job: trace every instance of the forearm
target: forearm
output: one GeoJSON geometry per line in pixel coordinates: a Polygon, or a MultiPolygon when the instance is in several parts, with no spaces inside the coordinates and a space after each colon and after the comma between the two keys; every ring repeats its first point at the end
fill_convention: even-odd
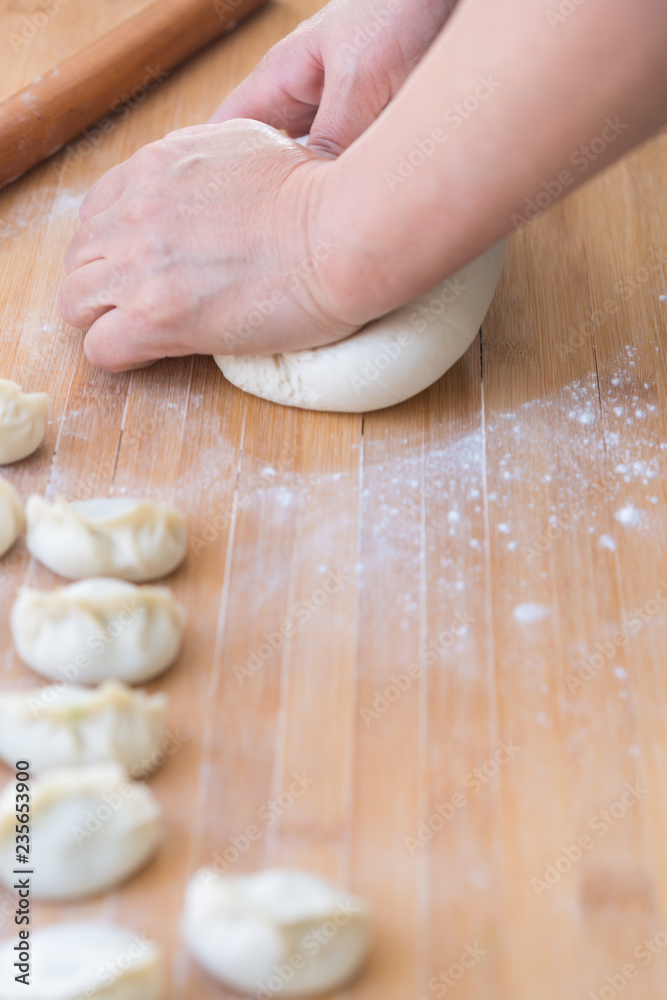
{"type": "Polygon", "coordinates": [[[442,34],[387,110],[330,169],[321,209],[321,224],[339,234],[345,252],[331,256],[324,278],[331,295],[344,304],[345,318],[359,323],[395,307],[427,289],[508,233],[525,215],[529,198],[542,207],[575,187],[657,130],[667,119],[667,7],[662,0],[586,0],[560,21],[556,0],[516,0],[501,5],[495,0],[463,0],[442,34]]]}

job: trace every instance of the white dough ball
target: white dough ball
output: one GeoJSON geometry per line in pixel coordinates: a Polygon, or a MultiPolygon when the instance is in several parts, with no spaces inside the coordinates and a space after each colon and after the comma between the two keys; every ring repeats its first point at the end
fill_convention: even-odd
{"type": "Polygon", "coordinates": [[[74,579],[101,576],[116,577],[135,582],[149,581],[166,575],[176,568],[186,556],[187,532],[183,516],[175,510],[152,502],[121,498],[100,498],[69,503],[64,497],[57,497],[53,505],[33,494],[26,505],[27,525],[27,546],[32,555],[49,568],[63,577],[74,579]]]}
{"type": "Polygon", "coordinates": [[[29,987],[14,978],[22,973],[12,964],[17,960],[18,928],[10,938],[0,942],[0,1000],[85,1000],[163,1000],[166,988],[166,974],[163,956],[154,943],[128,929],[103,922],[92,921],[85,923],[61,923],[30,931],[28,955],[30,964],[29,987]]]}
{"type": "Polygon", "coordinates": [[[43,441],[49,416],[49,397],[43,393],[23,393],[20,386],[10,381],[0,379],[0,465],[10,464],[31,455],[43,441]]]}
{"type": "Polygon", "coordinates": [[[314,349],[266,356],[217,355],[215,360],[228,380],[246,392],[280,404],[322,411],[366,412],[394,405],[414,396],[435,382],[463,355],[474,339],[489,308],[502,271],[505,243],[501,242],[436,287],[404,306],[370,323],[355,334],[339,342],[314,349]]]}
{"type": "Polygon", "coordinates": [[[0,478],[0,557],[4,555],[15,543],[25,524],[25,518],[21,502],[15,490],[7,480],[0,478]]]}
{"type": "Polygon", "coordinates": [[[359,972],[367,956],[370,936],[369,908],[364,901],[318,876],[297,870],[271,869],[248,875],[220,875],[204,867],[197,872],[188,885],[182,927],[185,940],[193,954],[210,974],[239,992],[259,997],[282,996],[300,997],[339,989],[359,972]]]}
{"type": "Polygon", "coordinates": [[[140,777],[158,768],[150,763],[165,741],[167,700],[164,694],[147,695],[114,681],[108,681],[94,690],[74,685],[57,688],[32,689],[0,694],[0,757],[12,768],[18,760],[29,760],[31,772],[35,774],[54,767],[73,766],[117,761],[134,777],[140,777]]]}
{"type": "MultiPolygon", "coordinates": [[[[161,809],[150,789],[143,783],[131,781],[123,768],[117,763],[45,770],[30,783],[30,839],[31,896],[35,899],[62,900],[75,899],[112,888],[136,873],[154,854],[162,838],[161,809]]],[[[12,779],[0,795],[0,878],[7,887],[14,885],[16,862],[16,782],[12,779]]]]}
{"type": "Polygon", "coordinates": [[[87,580],[49,591],[21,588],[10,613],[10,625],[17,652],[28,665],[45,677],[87,684],[95,684],[106,679],[117,679],[132,683],[142,683],[164,671],[179,653],[185,622],[185,611],[176,603],[170,590],[163,587],[139,587],[124,581],[100,578],[87,580]]]}

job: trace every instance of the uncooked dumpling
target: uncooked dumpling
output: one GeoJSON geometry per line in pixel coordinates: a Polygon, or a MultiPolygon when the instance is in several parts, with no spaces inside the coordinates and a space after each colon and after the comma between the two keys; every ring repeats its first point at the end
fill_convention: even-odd
{"type": "MultiPolygon", "coordinates": [[[[156,799],[146,784],[130,780],[124,769],[118,763],[46,770],[35,778],[30,785],[30,844],[31,892],[33,899],[67,900],[82,897],[109,889],[122,882],[141,868],[156,851],[162,836],[161,811],[156,799]]],[[[9,888],[15,883],[16,853],[16,782],[12,779],[0,795],[0,879],[9,888]]]]}
{"type": "Polygon", "coordinates": [[[14,544],[25,524],[25,518],[21,502],[13,487],[7,480],[0,478],[0,557],[4,555],[14,544]]]}
{"type": "Polygon", "coordinates": [[[16,462],[32,454],[39,446],[44,438],[49,414],[49,397],[43,393],[24,393],[19,385],[0,378],[0,465],[16,462]]]}
{"type": "Polygon", "coordinates": [[[94,920],[83,923],[60,923],[37,929],[30,928],[29,947],[27,953],[29,968],[29,986],[15,979],[24,971],[13,964],[23,957],[15,948],[20,943],[19,932],[25,927],[16,927],[13,934],[0,944],[0,1000],[99,1000],[163,1000],[166,988],[166,975],[164,959],[158,947],[144,936],[126,928],[94,920]]]}
{"type": "Polygon", "coordinates": [[[215,360],[228,380],[245,391],[280,404],[323,411],[363,412],[394,405],[415,395],[439,379],[461,356],[473,341],[490,305],[501,273],[504,255],[503,241],[435,288],[395,311],[370,323],[357,333],[342,341],[315,349],[265,356],[216,355],[215,360]]]}
{"type": "Polygon", "coordinates": [[[32,555],[53,571],[68,579],[107,576],[138,582],[153,580],[170,573],[186,557],[187,533],[183,516],[175,510],[152,502],[122,498],[101,498],[70,503],[63,497],[58,497],[52,505],[34,494],[29,499],[26,507],[28,548],[32,555]]]}
{"type": "Polygon", "coordinates": [[[370,934],[368,906],[363,900],[310,873],[286,869],[270,869],[251,875],[219,875],[208,867],[197,872],[188,885],[182,927],[186,942],[197,959],[210,974],[240,993],[263,997],[276,995],[297,997],[332,991],[341,987],[359,971],[367,956],[370,934]]]}
{"type": "Polygon", "coordinates": [[[102,680],[113,678],[131,683],[141,683],[156,676],[174,661],[180,648],[186,613],[175,601],[170,590],[163,587],[138,587],[125,581],[97,578],[48,591],[22,588],[12,609],[10,619],[12,633],[17,652],[26,663],[43,676],[94,685],[102,680]]]}
{"type": "Polygon", "coordinates": [[[167,699],[164,694],[147,695],[112,680],[93,690],[70,684],[57,688],[53,686],[0,694],[0,756],[12,769],[19,760],[29,760],[32,774],[51,768],[118,761],[136,778],[158,769],[153,764],[165,740],[167,699]]]}

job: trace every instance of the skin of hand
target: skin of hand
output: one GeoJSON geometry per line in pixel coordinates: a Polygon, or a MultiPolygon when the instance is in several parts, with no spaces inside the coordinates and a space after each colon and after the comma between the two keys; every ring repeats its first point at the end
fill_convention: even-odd
{"type": "Polygon", "coordinates": [[[321,262],[340,250],[340,241],[312,232],[325,177],[332,164],[262,123],[241,120],[182,129],[140,149],[135,155],[103,176],[87,195],[80,209],[81,226],[68,247],[65,260],[66,279],[58,294],[58,309],[69,324],[88,331],[84,347],[90,362],[114,372],[144,365],[162,357],[201,353],[274,353],[288,343],[295,348],[330,342],[351,333],[356,327],[341,323],[322,298],[317,273],[321,262]]]}
{"type": "MultiPolygon", "coordinates": [[[[190,353],[269,353],[334,342],[431,287],[512,230],[514,217],[524,214],[526,204],[569,170],[570,178],[552,198],[553,203],[654,133],[667,119],[667,75],[663,67],[667,41],[667,6],[663,0],[588,0],[556,26],[548,19],[554,0],[461,0],[445,29],[387,107],[362,133],[335,159],[327,159],[258,123],[235,121],[183,130],[147,147],[101,179],[82,204],[82,226],[66,254],[67,279],[58,298],[63,318],[88,332],[85,351],[94,363],[117,371],[162,357],[190,353]],[[242,142],[261,147],[243,155],[242,142]]],[[[333,155],[348,139],[327,127],[318,140],[321,150],[333,155]]],[[[295,133],[315,125],[311,109],[293,123],[295,133]]]]}
{"type": "Polygon", "coordinates": [[[317,14],[303,23],[270,50],[251,75],[221,103],[209,120],[217,123],[236,118],[256,119],[296,137],[310,135],[308,146],[323,156],[336,157],[362,134],[395,96],[429,47],[456,5],[457,0],[333,0],[317,14]]]}
{"type": "Polygon", "coordinates": [[[530,202],[547,209],[655,133],[667,120],[667,4],[662,0],[589,0],[566,9],[550,0],[461,0],[443,31],[389,107],[335,163],[321,206],[321,226],[337,224],[349,234],[344,251],[325,263],[319,277],[341,320],[358,326],[420,295],[525,222],[530,202]]]}
{"type": "Polygon", "coordinates": [[[86,197],[80,212],[82,226],[66,252],[66,278],[58,297],[59,312],[69,324],[87,331],[84,350],[93,364],[115,371],[139,367],[161,357],[198,353],[270,353],[333,342],[360,328],[358,324],[342,322],[320,283],[321,264],[341,250],[342,242],[315,225],[329,160],[350,145],[395,96],[450,14],[457,0],[335,0],[271,49],[252,75],[221,104],[206,126],[183,129],[141,149],[130,160],[105,174],[86,197]],[[243,118],[258,120],[297,137],[311,131],[308,151],[243,118]]]}

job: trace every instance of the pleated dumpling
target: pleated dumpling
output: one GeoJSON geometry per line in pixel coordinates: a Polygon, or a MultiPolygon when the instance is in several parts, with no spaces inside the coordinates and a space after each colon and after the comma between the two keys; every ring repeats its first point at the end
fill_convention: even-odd
{"type": "Polygon", "coordinates": [[[15,646],[22,659],[37,672],[51,679],[63,678],[70,682],[94,684],[107,679],[123,680],[129,683],[141,683],[157,675],[173,662],[180,648],[185,621],[185,612],[175,601],[170,589],[162,587],[138,587],[125,581],[101,578],[81,581],[62,588],[50,590],[21,589],[11,611],[10,622],[15,646]]]}
{"type": "Polygon", "coordinates": [[[184,518],[177,510],[150,501],[121,498],[101,498],[71,502],[59,496],[52,505],[36,494],[29,498],[26,508],[28,548],[32,555],[58,575],[75,580],[98,576],[119,578],[135,582],[155,580],[172,572],[185,557],[187,546],[187,532],[184,518]]]}
{"type": "Polygon", "coordinates": [[[44,438],[49,415],[49,401],[46,393],[24,393],[19,385],[7,380],[0,379],[0,465],[10,464],[31,455],[39,446],[44,438]]]}
{"type": "Polygon", "coordinates": [[[75,899],[112,888],[136,873],[154,854],[162,838],[161,809],[146,783],[132,781],[118,763],[46,770],[30,782],[30,813],[17,814],[17,781],[11,780],[0,795],[0,878],[7,887],[12,887],[18,877],[13,871],[22,867],[17,861],[17,823],[30,822],[30,852],[29,859],[31,896],[35,899],[64,900],[75,899]],[[20,815],[29,815],[29,820],[23,821],[20,815]]]}
{"type": "Polygon", "coordinates": [[[364,900],[309,872],[287,869],[269,869],[252,874],[219,874],[208,867],[197,872],[188,885],[182,927],[185,940],[193,954],[210,974],[245,996],[284,996],[297,997],[332,992],[342,987],[360,971],[368,953],[370,937],[370,912],[364,900]]]}
{"type": "Polygon", "coordinates": [[[166,988],[166,974],[164,958],[157,946],[143,935],[126,928],[95,920],[82,923],[58,923],[37,929],[29,928],[28,947],[21,951],[26,939],[19,936],[24,927],[15,927],[13,935],[0,943],[0,1000],[85,1000],[163,1000],[166,988]],[[27,980],[17,980],[17,976],[27,975],[27,980]]]}
{"type": "Polygon", "coordinates": [[[6,480],[0,477],[0,557],[4,555],[14,544],[25,524],[25,518],[21,502],[12,485],[6,480]]]}
{"type": "Polygon", "coordinates": [[[18,760],[29,760],[31,772],[36,774],[53,767],[83,765],[116,761],[124,766],[133,777],[141,777],[155,770],[165,741],[167,700],[164,694],[148,695],[141,691],[135,691],[116,681],[107,681],[98,688],[92,689],[70,684],[0,694],[0,757],[12,768],[18,760]]]}

